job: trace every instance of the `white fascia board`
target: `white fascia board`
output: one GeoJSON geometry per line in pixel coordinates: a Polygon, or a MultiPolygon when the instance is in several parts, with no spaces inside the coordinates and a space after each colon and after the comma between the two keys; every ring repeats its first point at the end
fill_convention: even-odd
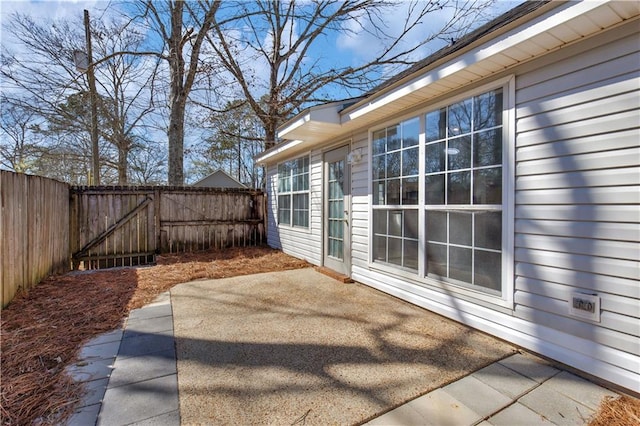
{"type": "Polygon", "coordinates": [[[264,152],[258,156],[254,157],[254,161],[259,164],[263,165],[268,163],[275,158],[285,151],[289,150],[305,142],[301,140],[294,140],[292,141],[287,141],[280,144],[270,150],[264,152]]]}
{"type": "MultiPolygon", "coordinates": [[[[356,119],[408,95],[437,81],[448,77],[474,64],[490,58],[515,47],[519,44],[559,26],[575,18],[590,12],[609,2],[605,0],[595,1],[596,0],[576,3],[570,2],[565,9],[555,9],[527,23],[522,24],[513,30],[458,57],[412,80],[380,97],[371,100],[360,107],[346,112],[342,118],[342,124],[356,119]]],[[[559,46],[549,46],[549,51],[559,46]]],[[[559,40],[559,45],[563,43],[559,40]]]]}
{"type": "Polygon", "coordinates": [[[303,115],[296,120],[287,124],[286,126],[279,130],[277,134],[279,138],[286,138],[287,134],[292,132],[311,120],[311,115],[309,110],[303,115]]]}

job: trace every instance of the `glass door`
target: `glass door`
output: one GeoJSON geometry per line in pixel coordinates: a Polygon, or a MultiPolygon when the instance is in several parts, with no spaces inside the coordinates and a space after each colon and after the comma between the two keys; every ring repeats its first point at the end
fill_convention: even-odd
{"type": "Polygon", "coordinates": [[[350,148],[347,146],[324,153],[324,218],[323,222],[324,230],[324,266],[346,275],[350,275],[349,266],[350,257],[349,242],[349,228],[350,224],[349,211],[349,185],[350,179],[349,166],[346,160],[350,148]]]}

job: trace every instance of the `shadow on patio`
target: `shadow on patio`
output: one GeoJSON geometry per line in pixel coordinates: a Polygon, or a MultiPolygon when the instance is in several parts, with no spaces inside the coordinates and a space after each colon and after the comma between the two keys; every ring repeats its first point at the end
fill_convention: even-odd
{"type": "Polygon", "coordinates": [[[305,269],[208,281],[199,281],[177,286],[171,291],[177,352],[181,418],[185,424],[197,423],[352,424],[366,421],[426,392],[450,382],[514,352],[513,347],[479,332],[359,284],[342,284],[311,269],[305,269]]]}

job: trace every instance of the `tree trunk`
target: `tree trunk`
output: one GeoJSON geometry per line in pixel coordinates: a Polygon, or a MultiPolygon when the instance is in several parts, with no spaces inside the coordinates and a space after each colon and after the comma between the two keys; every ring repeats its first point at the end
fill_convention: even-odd
{"type": "Polygon", "coordinates": [[[118,150],[118,185],[128,185],[128,170],[127,172],[128,165],[128,161],[129,149],[120,147],[118,150]]]}
{"type": "Polygon", "coordinates": [[[277,125],[275,121],[272,121],[264,124],[265,135],[264,148],[266,150],[276,145],[277,129],[277,125]]]}
{"type": "Polygon", "coordinates": [[[173,185],[180,186],[184,185],[184,171],[183,167],[184,163],[184,125],[185,103],[175,98],[176,94],[172,93],[172,101],[169,124],[168,133],[168,184],[173,185]]]}

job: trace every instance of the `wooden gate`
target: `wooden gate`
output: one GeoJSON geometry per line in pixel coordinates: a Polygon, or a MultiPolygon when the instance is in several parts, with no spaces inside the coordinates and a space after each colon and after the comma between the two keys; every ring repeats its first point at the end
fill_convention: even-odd
{"type": "Polygon", "coordinates": [[[81,264],[86,269],[141,265],[154,263],[156,254],[183,252],[233,246],[246,246],[262,244],[265,236],[266,222],[266,201],[263,191],[238,189],[178,187],[122,187],[83,187],[71,187],[70,226],[70,242],[73,266],[77,269],[81,264]]]}
{"type": "Polygon", "coordinates": [[[122,266],[131,266],[155,263],[157,245],[156,238],[156,195],[153,190],[117,187],[72,187],[71,194],[70,223],[72,262],[75,270],[82,263],[85,269],[97,269],[122,266]]]}

